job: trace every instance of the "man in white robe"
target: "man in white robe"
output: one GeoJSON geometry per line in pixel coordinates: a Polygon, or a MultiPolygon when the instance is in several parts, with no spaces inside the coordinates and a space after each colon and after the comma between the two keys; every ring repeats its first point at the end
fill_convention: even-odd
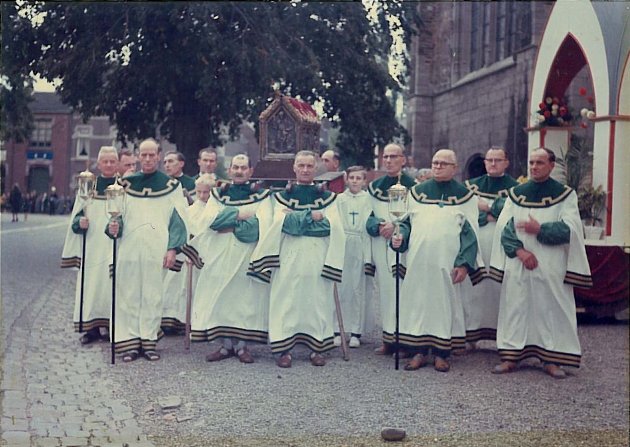
{"type": "Polygon", "coordinates": [[[341,282],[344,254],[345,238],[337,207],[335,193],[319,189],[313,182],[316,168],[316,154],[310,151],[301,151],[296,154],[294,165],[297,183],[280,192],[274,194],[274,218],[271,227],[263,236],[252,256],[252,274],[271,275],[269,318],[269,338],[272,351],[277,357],[277,366],[285,368],[291,367],[292,357],[291,351],[298,343],[311,349],[310,360],[313,366],[325,366],[325,360],[322,353],[334,348],[333,342],[334,328],[333,319],[334,305],[333,282],[341,282]]]}
{"type": "Polygon", "coordinates": [[[197,342],[221,341],[222,347],[206,356],[206,361],[214,362],[237,356],[241,363],[253,363],[254,359],[246,343],[268,343],[268,286],[260,283],[247,275],[251,256],[261,233],[267,230],[272,220],[272,208],[268,190],[258,188],[256,184],[249,181],[253,171],[247,155],[237,155],[232,158],[229,172],[232,182],[213,189],[201,219],[204,229],[189,243],[201,256],[203,263],[196,286],[192,309],[191,340],[197,342]]]}
{"type": "MultiPolygon", "coordinates": [[[[471,279],[477,280],[482,274],[478,270],[481,263],[478,248],[476,229],[478,216],[477,199],[464,185],[454,180],[457,169],[457,161],[454,151],[442,148],[434,154],[432,161],[433,178],[415,186],[409,193],[409,220],[402,224],[402,237],[408,245],[406,263],[407,273],[400,290],[400,342],[407,352],[414,353],[413,357],[405,366],[405,370],[415,370],[427,364],[429,351],[433,350],[435,370],[446,373],[450,368],[448,358],[453,348],[464,347],[465,333],[463,298],[472,286],[471,279]]],[[[401,237],[394,237],[391,242],[394,249],[400,246],[401,237]]]]}
{"type": "Polygon", "coordinates": [[[177,254],[186,243],[188,236],[184,220],[187,206],[180,182],[157,170],[161,152],[154,139],[143,140],[139,147],[141,171],[124,178],[121,183],[125,189],[126,205],[122,215],[110,221],[106,231],[110,237],[119,239],[119,246],[117,263],[115,341],[116,352],[123,354],[123,362],[136,360],[141,353],[149,361],[159,360],[160,356],[156,351],[157,343],[162,334],[160,327],[163,308],[162,302],[163,280],[166,269],[174,268],[177,254]]]}
{"type": "Polygon", "coordinates": [[[396,288],[395,277],[392,271],[396,256],[389,244],[394,231],[394,226],[389,211],[388,189],[398,182],[407,188],[413,187],[416,183],[414,179],[405,174],[402,170],[406,160],[403,147],[397,144],[387,144],[384,149],[382,159],[387,174],[371,182],[368,186],[373,212],[367,221],[366,228],[372,240],[372,254],[378,288],[382,326],[383,345],[375,350],[376,355],[394,354],[392,344],[395,331],[395,292],[396,288]]]}
{"type": "Polygon", "coordinates": [[[62,257],[62,268],[79,268],[77,279],[73,322],[75,331],[84,333],[79,339],[82,345],[97,340],[108,331],[111,311],[111,281],[109,275],[109,268],[112,261],[112,242],[101,230],[107,225],[109,217],[106,211],[105,189],[115,182],[118,165],[118,156],[115,147],[103,146],[99,151],[97,161],[98,168],[101,174],[97,177],[93,197],[85,201],[77,195],[72,213],[71,223],[67,231],[62,257]],[[81,278],[82,274],[84,278],[83,293],[83,302],[81,305],[81,278]],[[82,254],[83,238],[85,238],[85,260],[82,254]]]}
{"type": "Polygon", "coordinates": [[[484,275],[480,283],[475,286],[470,293],[464,295],[464,314],[466,326],[466,340],[473,349],[477,341],[484,340],[496,341],[496,331],[499,309],[500,285],[490,279],[488,274],[492,249],[492,244],[497,220],[505,202],[509,188],[515,186],[519,183],[505,171],[509,166],[509,160],[506,151],[500,147],[492,147],[486,153],[484,161],[487,174],[466,181],[464,185],[478,197],[479,216],[478,220],[479,232],[479,243],[484,264],[484,275]]]}
{"type": "Polygon", "coordinates": [[[555,162],[555,154],[550,150],[538,148],[529,155],[530,181],[510,189],[508,198],[497,223],[491,261],[491,276],[502,283],[496,345],[502,362],[492,370],[497,374],[509,373],[516,370],[519,361],[533,356],[543,362],[543,370],[553,378],[563,379],[567,375],[560,365],[580,367],[581,351],[578,335],[573,286],[590,287],[592,282],[584,245],[582,224],[580,220],[575,191],[550,178],[555,162]]]}

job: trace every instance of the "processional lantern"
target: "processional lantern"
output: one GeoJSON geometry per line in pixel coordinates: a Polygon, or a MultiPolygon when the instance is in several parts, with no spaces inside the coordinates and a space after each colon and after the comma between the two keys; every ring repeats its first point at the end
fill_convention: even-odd
{"type": "Polygon", "coordinates": [[[115,181],[112,185],[108,186],[105,191],[107,201],[106,206],[106,211],[112,218],[120,216],[124,213],[125,203],[125,192],[124,188],[115,181]]]}
{"type": "Polygon", "coordinates": [[[400,183],[400,177],[399,181],[388,189],[388,211],[395,226],[395,230],[394,235],[400,235],[400,224],[408,215],[408,189],[400,183]]]}
{"type": "Polygon", "coordinates": [[[293,161],[296,153],[302,150],[309,150],[319,153],[321,123],[316,112],[311,105],[302,100],[284,95],[276,90],[273,102],[259,115],[259,124],[260,132],[259,137],[260,159],[255,167],[252,178],[265,181],[287,181],[296,177],[293,171],[293,161]]]}
{"type": "Polygon", "coordinates": [[[93,196],[96,185],[96,178],[94,174],[87,169],[86,170],[78,174],[77,178],[78,190],[77,194],[82,200],[86,201],[92,198],[93,196]]]}

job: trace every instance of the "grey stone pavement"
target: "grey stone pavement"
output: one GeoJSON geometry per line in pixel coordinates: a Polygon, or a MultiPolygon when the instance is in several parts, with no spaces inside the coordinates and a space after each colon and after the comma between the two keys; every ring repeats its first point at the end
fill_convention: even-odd
{"type": "Polygon", "coordinates": [[[101,346],[80,347],[70,324],[73,296],[67,293],[73,290],[76,274],[59,270],[60,250],[68,216],[31,215],[28,223],[11,226],[9,215],[2,214],[2,307],[3,313],[2,380],[0,386],[2,401],[0,429],[2,433],[2,446],[115,446],[148,447],[153,445],[141,431],[128,404],[114,396],[112,390],[116,388],[109,378],[108,369],[114,367],[107,363],[101,346]],[[46,258],[47,269],[37,275],[28,275],[37,271],[36,263],[46,258]],[[29,297],[33,299],[26,305],[12,302],[14,294],[25,303],[29,297]],[[19,264],[17,270],[9,269],[8,264],[19,264]],[[23,242],[27,236],[30,240],[27,247],[23,242]],[[12,244],[19,244],[17,251],[12,244]],[[46,282],[46,275],[53,275],[46,282]]]}

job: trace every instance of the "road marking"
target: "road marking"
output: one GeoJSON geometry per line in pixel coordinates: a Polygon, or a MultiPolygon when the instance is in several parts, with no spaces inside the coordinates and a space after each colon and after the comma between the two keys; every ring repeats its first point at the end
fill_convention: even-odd
{"type": "Polygon", "coordinates": [[[62,222],[40,226],[34,226],[26,228],[12,229],[7,229],[9,230],[4,229],[0,230],[0,234],[4,235],[5,234],[12,234],[22,232],[38,230],[54,228],[62,226],[68,226],[67,222],[62,222]]]}

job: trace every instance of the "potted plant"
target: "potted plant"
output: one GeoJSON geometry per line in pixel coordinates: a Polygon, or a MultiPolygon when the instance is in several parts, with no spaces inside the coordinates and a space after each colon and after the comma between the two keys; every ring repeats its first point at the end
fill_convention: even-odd
{"type": "Polygon", "coordinates": [[[607,194],[601,185],[594,187],[590,185],[580,188],[577,193],[578,195],[578,204],[580,215],[584,224],[585,239],[601,239],[603,228],[596,225],[598,222],[602,222],[602,215],[606,208],[606,204],[607,194]]]}

